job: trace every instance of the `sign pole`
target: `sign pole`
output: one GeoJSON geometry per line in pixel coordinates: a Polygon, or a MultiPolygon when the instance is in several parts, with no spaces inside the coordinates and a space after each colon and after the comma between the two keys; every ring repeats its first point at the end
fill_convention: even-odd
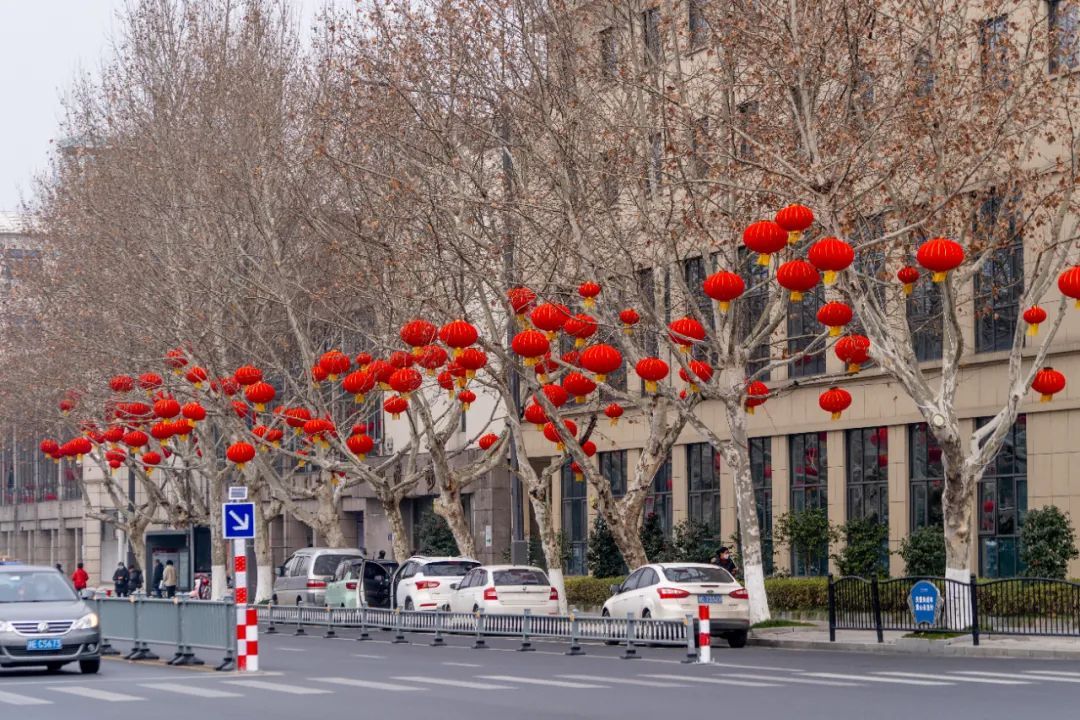
{"type": "Polygon", "coordinates": [[[711,663],[711,639],[710,616],[710,605],[706,603],[699,603],[698,609],[699,615],[699,645],[698,664],[707,664],[711,663]]]}
{"type": "Polygon", "coordinates": [[[234,541],[234,590],[236,617],[237,647],[237,669],[241,671],[254,672],[258,670],[258,630],[256,610],[248,607],[247,603],[246,540],[237,537],[234,541]]]}

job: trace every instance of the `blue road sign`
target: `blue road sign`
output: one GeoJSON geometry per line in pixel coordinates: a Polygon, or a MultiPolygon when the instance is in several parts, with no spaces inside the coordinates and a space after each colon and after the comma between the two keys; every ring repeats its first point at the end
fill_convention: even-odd
{"type": "Polygon", "coordinates": [[[908,602],[916,627],[932,627],[937,624],[942,606],[942,599],[939,589],[931,582],[923,580],[914,584],[909,592],[908,602]]]}
{"type": "Polygon", "coordinates": [[[225,503],[223,507],[224,539],[250,539],[255,537],[254,503],[225,503]]]}

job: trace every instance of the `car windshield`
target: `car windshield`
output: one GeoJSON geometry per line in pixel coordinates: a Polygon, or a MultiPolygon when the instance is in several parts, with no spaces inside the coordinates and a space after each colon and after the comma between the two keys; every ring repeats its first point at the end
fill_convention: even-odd
{"type": "Polygon", "coordinates": [[[0,573],[0,603],[43,602],[62,602],[73,601],[77,599],[73,589],[60,574],[54,571],[0,573]]]}
{"type": "Polygon", "coordinates": [[[444,562],[435,562],[424,565],[422,572],[425,576],[434,577],[459,577],[463,576],[471,569],[478,566],[480,563],[464,561],[448,561],[444,562]]]}
{"type": "Polygon", "coordinates": [[[718,583],[729,584],[735,582],[734,578],[724,569],[717,567],[666,567],[662,570],[669,581],[679,583],[718,583]]]}
{"type": "Polygon", "coordinates": [[[333,555],[321,555],[316,557],[313,570],[313,575],[321,575],[330,576],[334,574],[335,570],[342,561],[357,557],[357,555],[331,554],[333,555]]]}
{"type": "Polygon", "coordinates": [[[495,571],[493,572],[495,586],[514,585],[549,585],[547,577],[540,571],[528,569],[514,568],[511,569],[495,571]]]}

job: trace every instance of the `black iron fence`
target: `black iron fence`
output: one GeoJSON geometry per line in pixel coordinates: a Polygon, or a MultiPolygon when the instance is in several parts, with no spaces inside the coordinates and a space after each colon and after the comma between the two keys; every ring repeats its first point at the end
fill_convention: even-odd
{"type": "Polygon", "coordinates": [[[835,641],[836,630],[863,630],[876,632],[878,642],[883,642],[885,631],[961,632],[971,634],[975,645],[979,644],[980,635],[998,634],[1056,636],[1080,636],[1080,583],[1063,580],[1036,578],[1020,578],[980,581],[973,575],[965,582],[939,577],[911,577],[884,579],[849,576],[834,579],[830,574],[828,581],[828,605],[830,640],[835,641]],[[939,604],[930,622],[925,615],[917,619],[912,600],[912,588],[920,581],[930,582],[938,589],[939,604]]]}

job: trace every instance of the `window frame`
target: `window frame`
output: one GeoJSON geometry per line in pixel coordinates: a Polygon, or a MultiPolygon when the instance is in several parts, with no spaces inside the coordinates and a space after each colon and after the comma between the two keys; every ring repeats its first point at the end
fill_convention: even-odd
{"type": "MultiPolygon", "coordinates": [[[[979,548],[978,559],[979,575],[983,577],[1011,577],[1021,574],[1024,568],[1020,555],[1020,540],[1023,523],[1028,509],[1028,483],[1029,471],[1027,455],[1027,414],[1020,413],[1017,417],[1005,442],[979,482],[976,499],[976,508],[979,548]],[[1012,572],[1001,573],[1003,546],[1011,549],[1005,551],[1010,555],[1012,572]],[[1001,533],[1002,517],[1006,511],[1012,514],[1012,532],[1001,533]],[[1003,508],[1002,497],[1011,497],[1013,504],[1011,508],[1003,508]],[[992,542],[994,553],[992,565],[987,551],[992,542]],[[994,503],[988,512],[985,503],[989,500],[994,503]],[[1022,447],[1017,441],[1021,433],[1024,441],[1022,447]],[[1009,465],[1003,472],[1003,464],[1009,465]]],[[[980,427],[987,422],[988,418],[978,418],[975,427],[980,427]]]]}
{"type": "Polygon", "coordinates": [[[874,513],[868,511],[867,490],[878,493],[877,521],[887,525],[889,520],[889,507],[888,484],[889,480],[888,445],[888,426],[875,426],[850,429],[845,432],[845,472],[846,514],[848,520],[873,519],[874,513]],[[882,455],[882,437],[884,441],[884,453],[885,463],[883,472],[880,463],[882,455]],[[875,448],[872,460],[868,449],[875,448]],[[858,490],[859,499],[854,501],[855,490],[858,490]]]}
{"type": "Polygon", "coordinates": [[[908,440],[908,471],[909,533],[925,527],[933,527],[943,525],[942,499],[945,479],[940,447],[926,423],[915,423],[907,426],[908,440]],[[920,490],[924,497],[920,513],[916,496],[920,490]],[[938,453],[938,460],[932,461],[932,450],[936,446],[938,453]],[[925,451],[925,458],[920,458],[919,453],[925,451]],[[932,496],[935,491],[937,496],[935,501],[932,496]],[[937,513],[933,512],[936,503],[937,513]]]}
{"type": "Polygon", "coordinates": [[[1047,10],[1047,26],[1049,47],[1047,48],[1048,64],[1048,72],[1053,75],[1070,72],[1080,67],[1080,6],[1073,0],[1046,0],[1047,10]],[[1070,18],[1073,26],[1062,33],[1059,27],[1063,18],[1070,18]],[[1067,6],[1071,13],[1061,14],[1061,6],[1067,6]],[[1068,60],[1064,63],[1060,60],[1063,56],[1068,60]],[[1071,39],[1071,48],[1068,46],[1071,39]]]}
{"type": "MultiPolygon", "coordinates": [[[[789,465],[789,506],[791,513],[811,509],[821,509],[829,517],[828,480],[828,431],[805,433],[788,435],[789,465]],[[807,463],[811,458],[808,449],[808,443],[816,448],[814,462],[817,472],[813,477],[817,480],[811,483],[805,481],[812,475],[806,472],[807,463]],[[802,473],[797,471],[797,467],[803,467],[802,473]],[[797,461],[800,448],[802,457],[797,461]],[[806,502],[812,498],[814,502],[806,502]]],[[[818,574],[826,574],[828,565],[828,543],[815,554],[814,569],[818,570],[818,574]]],[[[792,574],[798,576],[814,576],[810,568],[800,568],[801,560],[792,548],[791,561],[792,574]]]]}
{"type": "Polygon", "coordinates": [[[687,515],[690,520],[700,522],[709,528],[712,538],[717,539],[721,537],[721,456],[710,443],[690,443],[685,446],[686,461],[687,515]],[[708,513],[714,515],[714,522],[707,519],[708,513]],[[695,487],[695,477],[699,478],[695,487]]]}

